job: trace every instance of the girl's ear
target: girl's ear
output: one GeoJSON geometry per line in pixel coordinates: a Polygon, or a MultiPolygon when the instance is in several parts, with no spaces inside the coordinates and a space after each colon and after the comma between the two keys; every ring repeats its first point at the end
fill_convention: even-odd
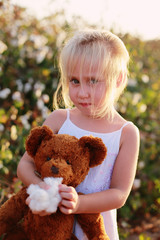
{"type": "Polygon", "coordinates": [[[42,141],[43,139],[43,141],[48,140],[54,136],[52,135],[54,135],[52,131],[49,127],[45,126],[41,126],[43,127],[36,127],[32,129],[28,137],[27,136],[26,145],[26,150],[28,154],[32,157],[34,157],[35,156],[39,146],[40,146],[40,145],[42,141]]]}
{"type": "Polygon", "coordinates": [[[126,77],[126,73],[120,73],[116,83],[116,87],[118,88],[123,84],[124,84],[126,77]]]}
{"type": "Polygon", "coordinates": [[[101,164],[105,158],[107,154],[107,149],[101,138],[90,136],[84,136],[79,139],[79,144],[83,147],[88,149],[90,153],[90,162],[89,166],[92,167],[93,167],[97,166],[101,164]]]}

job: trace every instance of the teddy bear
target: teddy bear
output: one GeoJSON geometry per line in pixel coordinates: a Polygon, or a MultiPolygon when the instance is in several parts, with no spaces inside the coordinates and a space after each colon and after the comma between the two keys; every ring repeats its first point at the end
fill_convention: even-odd
{"type": "MultiPolygon", "coordinates": [[[[78,186],[85,178],[88,173],[90,168],[95,167],[102,163],[106,156],[107,150],[102,140],[99,138],[91,136],[84,136],[78,139],[76,137],[65,134],[54,134],[50,128],[46,126],[39,127],[36,127],[32,129],[26,141],[26,151],[34,160],[36,171],[43,180],[47,178],[59,178],[61,183],[74,187],[78,186]]],[[[43,240],[75,240],[78,238],[72,233],[73,229],[74,219],[74,214],[65,215],[57,208],[52,214],[45,216],[41,216],[32,213],[31,209],[26,205],[25,201],[28,196],[28,188],[24,186],[19,192],[14,195],[3,204],[0,209],[0,236],[3,235],[5,240],[43,240]]],[[[110,240],[106,233],[102,216],[98,213],[94,214],[76,214],[76,218],[89,240],[110,240]]]]}

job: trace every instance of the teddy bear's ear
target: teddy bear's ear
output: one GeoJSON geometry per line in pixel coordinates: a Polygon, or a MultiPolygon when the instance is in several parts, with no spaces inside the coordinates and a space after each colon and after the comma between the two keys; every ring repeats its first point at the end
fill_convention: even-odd
{"type": "Polygon", "coordinates": [[[46,126],[41,126],[43,127],[36,127],[32,129],[26,141],[26,150],[28,154],[32,157],[34,157],[36,153],[38,148],[40,145],[43,139],[44,140],[48,140],[53,137],[53,133],[51,129],[50,128],[46,126]]]}
{"type": "Polygon", "coordinates": [[[90,155],[90,162],[89,166],[92,167],[98,166],[98,165],[102,163],[107,154],[107,149],[101,138],[90,136],[84,136],[79,139],[79,142],[82,147],[87,147],[89,149],[90,155]]]}

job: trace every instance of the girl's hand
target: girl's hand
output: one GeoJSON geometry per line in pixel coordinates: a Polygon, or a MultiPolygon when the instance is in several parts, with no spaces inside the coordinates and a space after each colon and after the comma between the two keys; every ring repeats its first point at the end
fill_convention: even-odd
{"type": "MultiPolygon", "coordinates": [[[[32,211],[33,214],[37,214],[41,216],[51,215],[52,214],[45,211],[39,211],[41,212],[37,211],[32,211]]],[[[41,188],[46,190],[50,188],[50,186],[46,184],[46,183],[42,181],[43,182],[41,182],[38,184],[41,188]]],[[[30,197],[29,196],[26,200],[26,205],[27,203],[28,207],[31,200],[30,197]]]]}
{"type": "Polygon", "coordinates": [[[59,192],[61,196],[62,200],[59,205],[59,208],[62,213],[67,214],[71,214],[76,213],[78,212],[78,208],[80,203],[80,200],[78,195],[75,189],[76,188],[65,186],[67,185],[61,184],[59,186],[59,192]]]}

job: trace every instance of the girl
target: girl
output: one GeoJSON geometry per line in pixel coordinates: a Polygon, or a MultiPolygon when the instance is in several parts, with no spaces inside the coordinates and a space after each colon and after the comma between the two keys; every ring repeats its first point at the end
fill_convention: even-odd
{"type": "MultiPolygon", "coordinates": [[[[110,32],[90,30],[76,33],[66,44],[62,50],[60,56],[60,63],[61,79],[54,98],[55,105],[57,106],[57,99],[64,102],[66,109],[55,110],[44,123],[52,129],[54,133],[59,134],[63,133],[73,135],[79,138],[85,135],[91,135],[102,138],[108,150],[107,157],[101,165],[91,169],[85,180],[76,189],[61,184],[59,188],[62,200],[59,206],[61,212],[65,214],[92,213],[102,212],[106,228],[106,232],[111,240],[119,240],[116,219],[116,209],[120,208],[124,205],[129,194],[132,186],[136,171],[139,147],[139,133],[137,127],[131,122],[126,121],[116,110],[114,106],[127,83],[127,67],[129,60],[129,55],[122,41],[116,36],[110,32]],[[77,192],[81,192],[86,195],[78,195],[77,192]],[[61,96],[59,93],[61,89],[61,96]]],[[[18,166],[17,174],[24,184],[28,185],[32,183],[38,184],[44,188],[48,187],[34,173],[35,167],[32,159],[25,153],[18,166]]],[[[75,221],[74,232],[79,240],[87,239],[77,222],[75,221]]],[[[46,212],[35,212],[35,214],[46,215],[46,212]]]]}

